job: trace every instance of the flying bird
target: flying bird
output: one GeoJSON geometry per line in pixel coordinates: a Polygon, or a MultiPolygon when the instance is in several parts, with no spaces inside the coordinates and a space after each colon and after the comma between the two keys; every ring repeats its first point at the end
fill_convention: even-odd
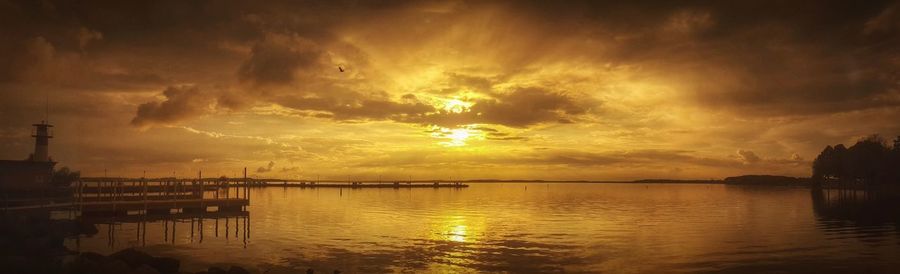
{"type": "Polygon", "coordinates": [[[344,72],[344,69],[340,66],[338,66],[340,72],[344,72]]]}

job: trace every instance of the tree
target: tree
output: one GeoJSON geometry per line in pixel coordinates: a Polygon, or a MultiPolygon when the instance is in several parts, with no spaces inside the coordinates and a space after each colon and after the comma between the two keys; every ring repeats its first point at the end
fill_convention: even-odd
{"type": "Polygon", "coordinates": [[[63,167],[54,171],[51,178],[51,184],[58,186],[68,186],[72,183],[80,179],[80,171],[72,171],[67,167],[63,167]]]}
{"type": "Polygon", "coordinates": [[[887,162],[884,168],[888,171],[886,180],[891,183],[900,184],[900,136],[898,136],[893,142],[892,148],[888,156],[887,162]]]}
{"type": "Polygon", "coordinates": [[[848,154],[848,150],[843,144],[839,144],[834,147],[834,151],[833,160],[831,163],[831,170],[833,170],[833,174],[834,178],[843,180],[848,179],[849,169],[848,159],[847,154],[848,154]]]}
{"type": "Polygon", "coordinates": [[[873,135],[859,141],[848,149],[847,160],[847,166],[850,178],[856,181],[870,184],[877,183],[880,176],[884,175],[884,168],[886,163],[888,152],[888,148],[885,141],[877,135],[873,135]]]}
{"type": "Polygon", "coordinates": [[[894,140],[891,147],[884,139],[877,135],[873,135],[862,139],[848,149],[842,144],[827,147],[813,160],[812,175],[814,182],[821,183],[831,179],[836,179],[843,183],[860,183],[868,185],[883,183],[899,183],[900,177],[900,137],[894,140]]]}
{"type": "Polygon", "coordinates": [[[822,183],[828,178],[834,177],[833,163],[835,159],[834,156],[834,149],[832,146],[828,145],[816,158],[813,162],[813,175],[812,173],[813,182],[818,183],[822,183]]]}

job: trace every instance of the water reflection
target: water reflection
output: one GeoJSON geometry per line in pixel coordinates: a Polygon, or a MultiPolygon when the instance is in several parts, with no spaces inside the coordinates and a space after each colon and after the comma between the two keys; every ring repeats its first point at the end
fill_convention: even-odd
{"type": "Polygon", "coordinates": [[[828,233],[876,241],[885,239],[894,231],[900,231],[900,226],[897,225],[900,220],[900,195],[895,192],[887,191],[879,192],[875,191],[855,190],[815,189],[811,191],[814,212],[819,222],[819,227],[828,233]]]}
{"type": "Polygon", "coordinates": [[[353,266],[353,272],[366,273],[377,273],[398,272],[414,270],[420,272],[436,273],[461,272],[499,272],[528,273],[565,272],[564,266],[572,266],[585,263],[573,253],[566,254],[560,250],[573,250],[575,246],[543,244],[527,241],[511,240],[488,241],[480,243],[470,243],[441,240],[416,240],[402,248],[384,247],[380,249],[363,251],[336,247],[319,246],[314,248],[323,252],[314,256],[291,256],[283,261],[287,265],[266,265],[263,269],[279,270],[302,269],[309,267],[316,269],[326,269],[353,266]]]}
{"type": "Polygon", "coordinates": [[[81,249],[109,253],[125,247],[140,246],[150,253],[182,259],[184,270],[200,270],[216,264],[238,264],[260,273],[298,273],[312,267],[316,272],[371,273],[399,272],[436,273],[506,272],[515,273],[701,273],[710,272],[747,273],[770,272],[845,272],[889,270],[900,266],[890,259],[900,255],[900,243],[896,228],[896,200],[868,198],[861,201],[830,193],[810,193],[810,189],[712,185],[546,184],[477,184],[467,189],[344,189],[267,188],[254,191],[249,211],[253,213],[253,236],[250,240],[250,216],[230,216],[214,219],[186,216],[177,220],[143,220],[138,224],[116,220],[113,225],[103,221],[98,236],[82,239],[81,249]]]}
{"type": "MultiPolygon", "coordinates": [[[[133,215],[121,216],[84,216],[79,218],[82,222],[93,225],[98,228],[98,234],[103,235],[109,252],[131,247],[146,247],[148,242],[148,231],[151,239],[151,245],[158,244],[178,244],[182,241],[199,244],[203,243],[206,234],[212,233],[213,238],[240,239],[246,249],[250,235],[250,214],[246,211],[220,211],[216,212],[133,215]]],[[[97,234],[78,237],[70,240],[75,250],[82,251],[82,239],[97,238],[97,234]]],[[[86,250],[97,251],[96,246],[89,246],[86,250]]],[[[90,241],[96,245],[96,241],[90,241]]]]}

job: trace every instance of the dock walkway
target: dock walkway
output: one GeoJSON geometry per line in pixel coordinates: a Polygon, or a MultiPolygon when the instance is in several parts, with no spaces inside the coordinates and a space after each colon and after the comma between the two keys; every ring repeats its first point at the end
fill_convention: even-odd
{"type": "Polygon", "coordinates": [[[244,210],[249,204],[250,189],[247,183],[239,184],[226,180],[198,180],[150,180],[144,179],[105,181],[80,181],[76,184],[73,194],[73,207],[83,215],[102,214],[124,215],[133,212],[146,214],[150,212],[156,213],[183,212],[234,211],[244,210]]]}

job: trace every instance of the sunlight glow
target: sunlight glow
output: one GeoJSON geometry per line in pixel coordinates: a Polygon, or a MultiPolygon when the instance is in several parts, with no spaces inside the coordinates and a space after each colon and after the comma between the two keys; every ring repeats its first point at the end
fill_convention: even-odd
{"type": "Polygon", "coordinates": [[[439,143],[449,147],[457,147],[466,145],[466,140],[470,137],[471,133],[468,129],[464,128],[450,129],[445,128],[441,128],[440,131],[433,135],[434,137],[441,138],[450,139],[447,141],[439,143]]]}
{"type": "Polygon", "coordinates": [[[470,135],[470,133],[468,129],[453,129],[449,135],[448,136],[452,141],[454,143],[458,143],[461,145],[465,144],[466,139],[468,139],[470,135]]]}
{"type": "Polygon", "coordinates": [[[460,128],[447,128],[435,126],[431,127],[431,136],[435,138],[447,140],[438,143],[447,147],[458,147],[465,146],[467,142],[473,139],[483,139],[482,133],[476,129],[475,125],[467,125],[460,128]]]}
{"type": "Polygon", "coordinates": [[[467,232],[467,226],[463,225],[458,225],[451,227],[450,231],[447,234],[447,239],[454,242],[466,242],[467,232]]]}
{"type": "Polygon", "coordinates": [[[448,112],[457,113],[468,112],[473,104],[474,103],[467,102],[457,99],[450,99],[444,103],[444,105],[443,109],[448,112]]]}

